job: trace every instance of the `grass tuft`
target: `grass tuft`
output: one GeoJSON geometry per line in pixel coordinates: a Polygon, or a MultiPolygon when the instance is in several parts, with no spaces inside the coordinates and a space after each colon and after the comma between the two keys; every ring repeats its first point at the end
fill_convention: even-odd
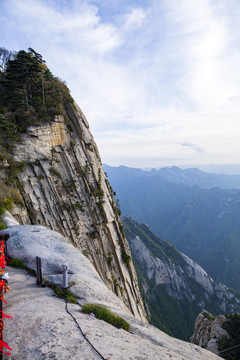
{"type": "Polygon", "coordinates": [[[9,264],[10,266],[15,268],[22,269],[26,270],[29,274],[35,276],[36,274],[35,270],[29,268],[25,265],[24,264],[22,260],[18,258],[14,258],[10,260],[9,264]]]}
{"type": "Polygon", "coordinates": [[[78,304],[76,297],[68,290],[61,287],[59,287],[55,284],[53,284],[48,281],[44,278],[43,279],[43,280],[46,286],[51,288],[59,298],[68,300],[66,301],[70,303],[78,304]]]}
{"type": "Polygon", "coordinates": [[[206,312],[202,312],[201,314],[206,318],[209,320],[214,320],[217,318],[211,314],[212,313],[206,312]]]}
{"type": "Polygon", "coordinates": [[[119,316],[115,314],[105,307],[101,305],[95,304],[86,304],[82,306],[82,311],[87,314],[92,313],[96,316],[96,318],[103,320],[108,323],[116,327],[117,328],[121,328],[128,331],[130,326],[130,324],[125,320],[119,316]]]}
{"type": "Polygon", "coordinates": [[[28,269],[24,264],[22,260],[18,258],[13,258],[10,263],[10,267],[11,266],[15,268],[28,270],[26,269],[28,269]]]}

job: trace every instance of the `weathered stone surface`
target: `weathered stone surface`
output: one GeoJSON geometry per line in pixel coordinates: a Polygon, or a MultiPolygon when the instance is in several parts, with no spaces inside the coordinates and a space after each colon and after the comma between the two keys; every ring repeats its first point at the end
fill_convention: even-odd
{"type": "MultiPolygon", "coordinates": [[[[83,336],[76,323],[66,310],[64,300],[57,298],[51,289],[36,286],[34,277],[30,276],[23,270],[14,269],[9,267],[10,283],[12,290],[7,296],[8,304],[4,306],[4,310],[7,314],[12,315],[13,319],[5,319],[4,339],[13,348],[11,360],[44,360],[48,359],[63,360],[67,359],[76,360],[97,360],[101,358],[89,344],[83,336]]],[[[130,332],[117,329],[103,321],[81,313],[79,305],[67,304],[68,309],[74,317],[86,336],[105,359],[114,360],[167,360],[171,359],[178,360],[217,360],[219,357],[195,345],[172,338],[154,327],[140,321],[127,313],[120,311],[121,315],[130,323],[130,332]]]]}
{"type": "Polygon", "coordinates": [[[90,262],[84,255],[65,238],[60,234],[41,226],[22,225],[16,226],[16,225],[1,232],[1,234],[9,234],[10,236],[7,242],[7,253],[10,258],[18,258],[22,260],[27,267],[36,270],[36,256],[40,257],[42,264],[42,276],[51,283],[55,283],[62,286],[62,264],[68,264],[69,283],[75,283],[71,287],[71,291],[77,298],[81,304],[96,301],[102,304],[107,304],[109,303],[119,309],[123,309],[125,312],[129,311],[120,299],[111,291],[107,288],[90,262]]]}
{"type": "Polygon", "coordinates": [[[5,211],[3,215],[1,217],[2,220],[6,226],[8,228],[12,226],[15,226],[20,225],[18,221],[7,211],[5,211]]]}
{"type": "Polygon", "coordinates": [[[223,315],[218,315],[214,321],[212,322],[211,327],[211,334],[210,332],[211,338],[214,338],[221,339],[225,337],[229,338],[229,336],[226,330],[223,329],[222,326],[227,320],[225,316],[223,315]]]}
{"type": "Polygon", "coordinates": [[[146,316],[139,289],[135,270],[131,262],[127,264],[122,255],[130,255],[130,248],[123,234],[119,214],[111,187],[107,180],[102,168],[100,156],[86,119],[78,106],[69,104],[66,108],[66,122],[62,116],[57,116],[52,124],[47,124],[37,127],[30,127],[27,133],[23,135],[21,143],[16,144],[13,154],[15,161],[24,162],[27,166],[17,175],[19,187],[25,204],[25,209],[15,209],[14,215],[20,224],[37,224],[46,226],[51,229],[59,232],[68,239],[87,256],[108,288],[116,293],[125,303],[133,314],[144,320],[146,316]]]}
{"type": "Polygon", "coordinates": [[[218,339],[214,338],[211,338],[208,342],[206,349],[218,355],[219,354],[218,347],[218,339]]]}
{"type": "Polygon", "coordinates": [[[70,138],[67,132],[67,128],[64,122],[64,117],[59,115],[55,117],[55,121],[51,124],[45,124],[38,127],[29,127],[27,134],[23,136],[24,142],[17,145],[16,159],[20,161],[35,161],[44,157],[50,158],[51,154],[51,149],[55,146],[64,145],[68,146],[70,142],[70,138]]]}
{"type": "Polygon", "coordinates": [[[229,335],[226,330],[221,327],[227,320],[225,316],[221,315],[218,316],[214,319],[209,319],[202,314],[199,314],[196,320],[194,329],[194,333],[191,338],[191,342],[199,345],[209,350],[216,354],[219,354],[218,345],[218,341],[224,338],[229,338],[229,335]]]}
{"type": "Polygon", "coordinates": [[[4,180],[7,177],[9,165],[6,159],[2,160],[0,160],[0,180],[4,180]]]}
{"type": "Polygon", "coordinates": [[[234,297],[233,293],[224,285],[216,283],[206,272],[202,267],[187,256],[181,253],[180,254],[185,263],[175,263],[168,258],[159,259],[147,248],[139,236],[129,239],[133,253],[141,269],[144,269],[144,274],[149,280],[153,280],[156,286],[160,284],[166,286],[166,291],[173,297],[179,299],[187,299],[194,303],[196,298],[201,299],[201,304],[202,310],[206,310],[206,302],[213,294],[215,306],[218,306],[218,310],[225,312],[227,310],[233,313],[238,312],[240,301],[238,297],[234,297]],[[189,279],[193,279],[195,283],[201,285],[201,293],[197,293],[189,285],[189,279]]]}

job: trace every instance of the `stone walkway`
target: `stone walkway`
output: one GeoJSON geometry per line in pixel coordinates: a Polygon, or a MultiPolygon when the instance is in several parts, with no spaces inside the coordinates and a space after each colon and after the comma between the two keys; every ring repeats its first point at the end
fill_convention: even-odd
{"type": "MultiPolygon", "coordinates": [[[[35,283],[36,279],[23,270],[14,269],[9,267],[10,278],[9,283],[13,290],[5,296],[8,304],[4,306],[4,312],[14,317],[11,319],[5,319],[4,339],[13,349],[11,358],[5,356],[4,360],[43,360],[47,359],[64,360],[97,360],[101,358],[91,347],[79,330],[75,322],[65,309],[65,302],[57,297],[51,289],[38,287],[35,283]]],[[[88,315],[81,314],[79,305],[68,304],[68,308],[77,320],[87,338],[91,341],[104,358],[110,360],[183,360],[187,359],[196,360],[215,360],[220,358],[194,345],[170,337],[159,330],[126,314],[125,318],[131,323],[130,333],[112,326],[88,315]]]]}

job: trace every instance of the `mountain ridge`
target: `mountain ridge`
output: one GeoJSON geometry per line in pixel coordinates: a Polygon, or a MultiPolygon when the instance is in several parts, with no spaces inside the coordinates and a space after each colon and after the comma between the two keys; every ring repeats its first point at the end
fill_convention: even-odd
{"type": "Polygon", "coordinates": [[[126,173],[136,175],[150,177],[159,177],[169,182],[172,182],[176,184],[182,184],[193,187],[194,186],[198,186],[201,188],[210,189],[216,187],[223,189],[240,189],[240,175],[234,175],[219,173],[212,173],[201,170],[197,168],[189,168],[183,169],[176,166],[168,167],[164,167],[157,169],[152,169],[146,170],[128,167],[123,165],[117,167],[113,167],[103,163],[103,167],[106,172],[111,171],[112,167],[116,171],[118,169],[126,173]]]}
{"type": "Polygon", "coordinates": [[[122,219],[125,232],[131,248],[134,264],[137,271],[141,292],[150,313],[150,317],[154,325],[174,336],[187,340],[192,334],[195,320],[198,314],[203,311],[212,313],[216,315],[223,313],[231,313],[238,312],[240,301],[240,294],[229,289],[225,285],[217,283],[209,276],[202,267],[184,254],[180,252],[169,242],[165,242],[155,235],[146,224],[140,224],[129,217],[125,217],[122,219]]]}
{"type": "Polygon", "coordinates": [[[150,176],[142,171],[140,173],[128,168],[108,168],[108,177],[119,198],[123,216],[130,216],[139,222],[150,224],[152,230],[162,239],[171,241],[178,249],[199,263],[215,280],[223,283],[232,288],[240,290],[239,278],[240,274],[238,265],[240,250],[239,236],[240,232],[239,218],[240,208],[240,191],[236,189],[225,190],[217,187],[209,189],[204,189],[197,186],[188,186],[184,184],[167,181],[159,176],[150,176]]]}

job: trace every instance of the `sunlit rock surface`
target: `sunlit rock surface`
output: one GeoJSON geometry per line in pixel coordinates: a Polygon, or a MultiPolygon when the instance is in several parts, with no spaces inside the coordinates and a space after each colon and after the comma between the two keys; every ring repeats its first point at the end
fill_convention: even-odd
{"type": "Polygon", "coordinates": [[[8,256],[21,258],[28,267],[36,269],[35,256],[41,257],[42,263],[43,276],[54,283],[59,284],[62,277],[61,263],[67,263],[69,267],[69,282],[75,282],[69,289],[77,298],[79,305],[68,304],[67,309],[75,317],[75,321],[66,309],[65,301],[58,298],[50,288],[37,287],[36,279],[25,271],[9,267],[10,278],[9,283],[13,290],[5,296],[8,303],[3,310],[14,318],[5,320],[4,338],[13,349],[11,358],[17,360],[50,359],[63,360],[67,359],[76,360],[80,359],[93,360],[101,358],[87,341],[83,334],[87,337],[104,359],[119,360],[145,360],[168,359],[182,360],[189,359],[194,360],[219,359],[215,355],[195,345],[172,338],[159,330],[135,318],[117,296],[107,288],[88,259],[82,255],[80,251],[58,233],[49,230],[41,226],[25,226],[15,225],[1,232],[1,235],[8,233],[10,237],[7,241],[8,256]],[[113,311],[129,322],[130,326],[129,332],[114,327],[89,315],[81,314],[81,305],[85,302],[91,302],[104,304],[113,311]]]}
{"type": "MultiPolygon", "coordinates": [[[[14,160],[26,166],[16,175],[16,185],[20,191],[24,202],[24,207],[14,207],[13,212],[14,216],[21,225],[31,224],[44,226],[60,233],[65,237],[84,254],[88,257],[103,281],[109,289],[117,294],[134,315],[142,319],[147,319],[139,290],[135,270],[131,262],[124,261],[131,255],[129,245],[124,237],[118,209],[114,199],[114,193],[103,171],[101,160],[97,147],[89,128],[88,122],[79,107],[75,104],[67,104],[64,116],[56,116],[52,123],[28,128],[27,133],[22,135],[21,142],[17,143],[12,152],[14,160]]],[[[3,163],[0,167],[3,180],[8,178],[8,163],[3,163]]]]}

